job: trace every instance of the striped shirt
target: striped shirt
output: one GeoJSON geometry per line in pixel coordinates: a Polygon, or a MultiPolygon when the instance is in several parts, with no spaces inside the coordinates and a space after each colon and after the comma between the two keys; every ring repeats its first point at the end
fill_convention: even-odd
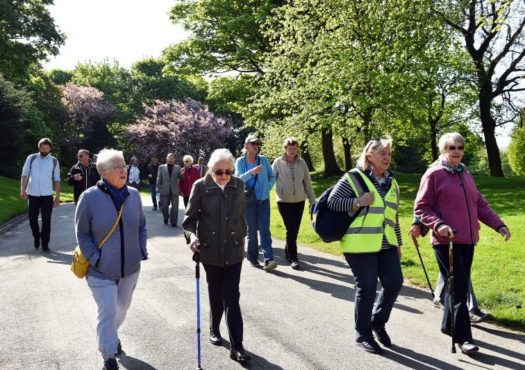
{"type": "MultiPolygon", "coordinates": [[[[337,183],[329,196],[327,205],[330,210],[338,212],[346,212],[350,215],[355,214],[354,204],[357,200],[356,195],[345,176],[340,177],[342,178],[337,183]]],[[[387,171],[387,175],[382,186],[379,183],[373,175],[370,170],[363,171],[374,185],[380,195],[383,199],[390,188],[393,177],[393,173],[391,171],[387,171]]],[[[399,224],[399,216],[396,212],[396,219],[395,232],[399,246],[402,246],[402,239],[399,224]]],[[[395,247],[389,244],[385,236],[383,234],[382,249],[387,249],[395,247]]]]}

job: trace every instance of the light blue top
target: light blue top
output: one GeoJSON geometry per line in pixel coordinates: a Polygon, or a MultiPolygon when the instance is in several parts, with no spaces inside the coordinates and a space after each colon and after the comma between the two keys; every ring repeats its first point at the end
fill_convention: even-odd
{"type": "Polygon", "coordinates": [[[58,162],[55,157],[50,155],[44,156],[40,154],[32,154],[27,157],[22,170],[22,176],[26,176],[29,177],[26,191],[28,195],[35,196],[48,196],[53,195],[53,181],[60,181],[60,170],[58,162]],[[34,155],[35,157],[31,164],[31,159],[34,155]],[[53,171],[53,168],[56,160],[56,165],[53,171]]]}
{"type": "MultiPolygon", "coordinates": [[[[257,157],[259,162],[263,169],[258,175],[255,190],[256,196],[258,200],[264,200],[269,199],[269,193],[274,184],[276,179],[268,159],[265,156],[259,155],[257,157]]],[[[255,164],[255,165],[250,166],[246,159],[245,155],[236,159],[235,168],[235,174],[248,186],[253,186],[253,181],[249,180],[256,178],[249,173],[249,170],[257,165],[257,158],[255,164]]]]}

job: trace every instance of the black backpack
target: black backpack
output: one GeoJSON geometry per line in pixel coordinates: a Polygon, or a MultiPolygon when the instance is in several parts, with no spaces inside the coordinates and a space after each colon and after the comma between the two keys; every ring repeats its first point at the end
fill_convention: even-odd
{"type": "MultiPolygon", "coordinates": [[[[355,218],[360,214],[364,207],[360,208],[350,216],[347,212],[338,212],[330,210],[327,205],[328,199],[334,187],[335,186],[331,186],[322,193],[319,199],[310,210],[311,222],[315,232],[318,234],[322,241],[328,243],[341,240],[345,234],[348,228],[355,218]]],[[[357,179],[365,192],[369,191],[368,187],[360,175],[355,170],[350,171],[356,175],[353,177],[357,179]]]]}

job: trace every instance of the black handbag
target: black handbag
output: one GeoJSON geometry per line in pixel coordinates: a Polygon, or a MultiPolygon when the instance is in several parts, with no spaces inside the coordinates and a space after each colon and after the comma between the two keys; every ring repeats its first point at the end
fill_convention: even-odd
{"type": "MultiPolygon", "coordinates": [[[[258,175],[259,174],[255,175],[255,179],[254,183],[252,187],[245,187],[244,191],[245,199],[245,207],[248,207],[253,205],[257,203],[257,200],[255,190],[255,186],[258,179],[258,175]]],[[[257,157],[257,165],[259,165],[259,157],[257,157]]]]}

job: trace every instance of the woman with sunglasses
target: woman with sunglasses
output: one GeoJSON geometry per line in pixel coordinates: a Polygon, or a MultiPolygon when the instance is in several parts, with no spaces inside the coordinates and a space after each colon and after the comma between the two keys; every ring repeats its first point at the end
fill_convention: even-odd
{"type": "MultiPolygon", "coordinates": [[[[454,280],[454,342],[459,344],[461,351],[468,354],[476,352],[480,349],[474,344],[471,329],[467,299],[468,286],[475,245],[479,239],[479,220],[498,232],[508,240],[511,235],[509,230],[504,223],[491,208],[488,203],[478,190],[472,176],[461,162],[464,152],[465,139],[458,133],[447,133],[440,138],[438,146],[441,154],[439,158],[423,175],[415,202],[414,209],[415,214],[423,224],[432,230],[432,244],[441,274],[445,277],[449,278],[449,241],[453,242],[454,280]]],[[[450,292],[448,288],[445,297],[445,306],[441,329],[444,334],[451,335],[451,327],[450,292]]]]}
{"type": "Polygon", "coordinates": [[[340,243],[342,251],[354,275],[356,287],[355,302],[355,321],[356,341],[365,351],[378,354],[383,350],[374,339],[373,332],[384,347],[390,347],[392,343],[385,327],[403,282],[400,260],[402,243],[398,217],[399,199],[399,187],[390,168],[392,148],[392,139],[387,137],[369,141],[357,161],[357,168],[348,172],[338,181],[328,199],[328,209],[339,212],[346,212],[354,218],[340,243]],[[376,301],[376,288],[378,278],[382,287],[376,301]]]}
{"type": "Polygon", "coordinates": [[[227,149],[217,149],[212,154],[209,161],[209,170],[206,176],[196,181],[192,190],[182,226],[185,231],[190,234],[190,249],[195,253],[199,253],[206,273],[210,305],[210,342],[215,345],[221,345],[220,323],[224,312],[231,346],[230,357],[237,362],[245,363],[250,360],[243,347],[243,322],[239,302],[240,295],[239,288],[241,269],[244,256],[244,241],[247,231],[244,215],[244,184],[242,180],[233,176],[235,159],[227,149]]]}

